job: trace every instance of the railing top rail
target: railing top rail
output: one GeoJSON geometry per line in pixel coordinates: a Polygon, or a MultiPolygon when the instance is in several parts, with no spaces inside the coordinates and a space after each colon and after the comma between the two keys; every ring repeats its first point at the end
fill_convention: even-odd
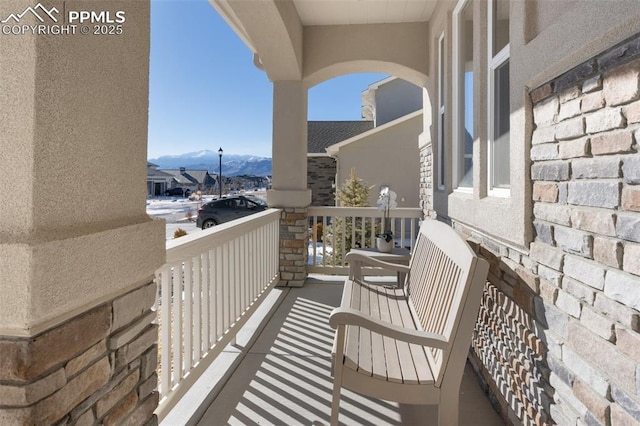
{"type": "MultiPolygon", "coordinates": [[[[382,216],[383,212],[374,207],[341,207],[325,206],[319,207],[314,206],[308,208],[308,216],[342,216],[365,217],[371,217],[382,216]]],[[[421,218],[422,212],[421,208],[397,208],[389,210],[389,214],[391,218],[421,218]]]]}
{"type": "Polygon", "coordinates": [[[280,209],[269,209],[265,211],[258,213],[210,228],[196,234],[188,235],[172,240],[167,241],[166,246],[166,263],[173,263],[183,261],[216,247],[226,243],[251,231],[259,228],[280,218],[280,209]]]}

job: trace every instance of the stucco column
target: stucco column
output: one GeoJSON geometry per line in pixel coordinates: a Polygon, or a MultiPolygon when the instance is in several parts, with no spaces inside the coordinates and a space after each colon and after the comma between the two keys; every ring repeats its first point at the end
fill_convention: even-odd
{"type": "Polygon", "coordinates": [[[157,326],[151,323],[155,317],[151,308],[155,300],[154,270],[163,263],[165,254],[164,222],[151,220],[145,213],[149,42],[149,1],[49,1],[35,7],[35,1],[1,1],[0,20],[15,15],[0,31],[0,121],[2,149],[0,156],[0,193],[3,199],[0,211],[0,424],[114,423],[129,422],[142,425],[152,420],[158,397],[156,387],[157,326]],[[71,12],[92,11],[97,14],[83,22],[73,21],[71,12]],[[24,24],[43,27],[39,34],[24,29],[24,24]]]}
{"type": "Polygon", "coordinates": [[[280,225],[280,263],[281,285],[294,286],[302,286],[307,275],[306,270],[308,235],[307,209],[311,202],[311,192],[307,187],[307,90],[301,81],[275,81],[274,86],[273,117],[273,170],[272,189],[267,193],[269,206],[283,209],[280,225]]]}

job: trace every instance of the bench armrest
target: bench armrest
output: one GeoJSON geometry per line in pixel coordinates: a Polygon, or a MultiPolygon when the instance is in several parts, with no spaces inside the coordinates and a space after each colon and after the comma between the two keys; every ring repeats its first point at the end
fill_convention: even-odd
{"type": "Polygon", "coordinates": [[[388,262],[383,261],[372,257],[357,253],[349,252],[345,257],[345,262],[349,263],[350,272],[348,276],[353,277],[353,270],[351,270],[357,266],[360,267],[364,264],[371,266],[377,266],[385,269],[390,270],[401,273],[409,274],[410,270],[408,266],[396,263],[388,262]]]}
{"type": "Polygon", "coordinates": [[[357,310],[350,308],[339,307],[334,309],[331,314],[329,320],[330,325],[334,330],[340,325],[350,325],[362,327],[376,333],[409,343],[441,349],[446,349],[448,345],[448,341],[441,335],[415,330],[408,329],[376,319],[357,310]]]}

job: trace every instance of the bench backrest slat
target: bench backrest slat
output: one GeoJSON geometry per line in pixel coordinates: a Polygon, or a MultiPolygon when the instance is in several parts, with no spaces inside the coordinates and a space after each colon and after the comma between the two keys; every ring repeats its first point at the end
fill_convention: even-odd
{"type": "MultiPolygon", "coordinates": [[[[459,343],[457,348],[453,347],[469,292],[475,267],[478,259],[466,242],[449,226],[433,220],[424,220],[410,261],[410,271],[405,286],[413,312],[423,330],[441,335],[448,339],[450,344],[446,350],[430,349],[433,362],[433,372],[437,385],[441,382],[452,353],[459,359],[463,350],[465,359],[470,341],[459,343]]],[[[479,307],[479,293],[477,305],[472,315],[477,317],[477,307],[479,307]]],[[[468,322],[470,318],[464,318],[468,322]]]]}

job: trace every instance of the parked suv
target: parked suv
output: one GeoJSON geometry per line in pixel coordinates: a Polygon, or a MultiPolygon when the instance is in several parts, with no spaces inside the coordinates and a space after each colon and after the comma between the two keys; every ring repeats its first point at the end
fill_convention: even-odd
{"type": "Polygon", "coordinates": [[[165,192],[165,196],[182,196],[184,195],[184,191],[183,188],[177,187],[173,188],[171,188],[166,190],[165,192]]]}
{"type": "Polygon", "coordinates": [[[198,210],[197,223],[197,227],[204,229],[239,218],[247,216],[268,209],[266,201],[256,197],[248,196],[234,196],[232,197],[224,198],[204,204],[202,208],[198,210]]]}

